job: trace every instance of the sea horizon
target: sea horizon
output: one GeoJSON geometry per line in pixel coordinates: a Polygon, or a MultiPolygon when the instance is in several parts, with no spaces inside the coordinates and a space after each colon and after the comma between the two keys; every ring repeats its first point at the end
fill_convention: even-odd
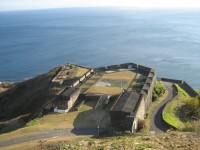
{"type": "Polygon", "coordinates": [[[96,67],[132,62],[150,67],[155,68],[159,77],[164,77],[185,80],[195,88],[200,89],[200,82],[199,78],[200,70],[200,17],[200,10],[182,9],[166,9],[162,10],[158,9],[124,9],[97,7],[92,8],[70,8],[35,10],[9,11],[0,11],[0,64],[0,81],[10,80],[13,81],[18,81],[35,76],[39,74],[44,73],[56,66],[68,63],[96,67]]]}

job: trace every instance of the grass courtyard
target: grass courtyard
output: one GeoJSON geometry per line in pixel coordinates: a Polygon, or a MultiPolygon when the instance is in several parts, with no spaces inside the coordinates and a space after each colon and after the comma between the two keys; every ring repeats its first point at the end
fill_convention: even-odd
{"type": "Polygon", "coordinates": [[[87,91],[87,93],[100,94],[104,94],[113,95],[121,93],[123,89],[127,89],[132,80],[136,77],[137,73],[130,71],[119,71],[121,72],[107,73],[106,73],[95,82],[94,83],[87,91]]]}

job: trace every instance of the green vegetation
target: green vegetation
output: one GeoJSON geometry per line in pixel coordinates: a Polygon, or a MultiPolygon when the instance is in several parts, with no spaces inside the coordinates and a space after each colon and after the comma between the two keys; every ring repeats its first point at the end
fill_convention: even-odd
{"type": "Polygon", "coordinates": [[[187,131],[194,131],[195,122],[192,121],[192,117],[200,117],[200,115],[199,100],[196,98],[192,98],[177,84],[175,85],[178,91],[178,94],[173,101],[170,102],[166,107],[163,113],[163,117],[165,121],[175,127],[180,130],[187,131]]]}
{"type": "Polygon", "coordinates": [[[184,104],[185,111],[184,112],[184,113],[189,116],[193,116],[199,118],[200,118],[200,100],[197,98],[191,98],[184,101],[185,106],[184,104]]]}
{"type": "Polygon", "coordinates": [[[60,66],[58,67],[57,67],[51,70],[48,74],[49,76],[54,77],[56,76],[61,69],[63,67],[60,66]]]}
{"type": "Polygon", "coordinates": [[[183,118],[184,119],[182,115],[182,112],[177,108],[179,108],[184,105],[184,100],[185,100],[190,97],[189,96],[181,87],[180,89],[180,86],[176,84],[177,85],[175,85],[178,91],[178,96],[174,98],[174,100],[169,103],[164,110],[163,114],[163,118],[165,121],[178,129],[183,129],[184,127],[184,122],[182,122],[180,118],[183,118]]]}
{"type": "Polygon", "coordinates": [[[32,126],[40,124],[40,120],[41,119],[38,118],[34,119],[30,121],[27,123],[26,122],[26,127],[32,126]]]}
{"type": "Polygon", "coordinates": [[[196,90],[199,95],[200,95],[200,90],[196,90]]]}
{"type": "Polygon", "coordinates": [[[153,92],[153,98],[152,96],[153,101],[158,100],[159,96],[160,97],[165,93],[165,89],[162,82],[161,81],[157,81],[156,84],[156,85],[153,92]]]}

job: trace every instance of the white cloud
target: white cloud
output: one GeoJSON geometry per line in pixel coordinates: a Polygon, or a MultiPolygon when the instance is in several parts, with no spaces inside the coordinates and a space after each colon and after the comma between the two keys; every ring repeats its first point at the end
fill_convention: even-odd
{"type": "Polygon", "coordinates": [[[69,7],[83,7],[102,6],[131,7],[179,7],[199,7],[200,9],[200,0],[0,0],[0,8],[1,10],[12,9],[17,9],[46,8],[50,8],[69,7]]]}

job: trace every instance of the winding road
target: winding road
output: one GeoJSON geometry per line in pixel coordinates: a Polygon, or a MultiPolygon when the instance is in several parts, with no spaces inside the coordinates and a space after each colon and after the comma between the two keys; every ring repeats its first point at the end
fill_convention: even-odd
{"type": "Polygon", "coordinates": [[[176,90],[173,86],[173,83],[167,82],[163,82],[163,83],[165,87],[168,92],[168,94],[164,100],[160,103],[154,111],[151,116],[150,129],[150,133],[158,134],[166,131],[169,129],[170,129],[170,127],[166,125],[163,121],[162,116],[162,112],[164,109],[167,103],[171,100],[177,95],[177,91],[176,90]]]}

